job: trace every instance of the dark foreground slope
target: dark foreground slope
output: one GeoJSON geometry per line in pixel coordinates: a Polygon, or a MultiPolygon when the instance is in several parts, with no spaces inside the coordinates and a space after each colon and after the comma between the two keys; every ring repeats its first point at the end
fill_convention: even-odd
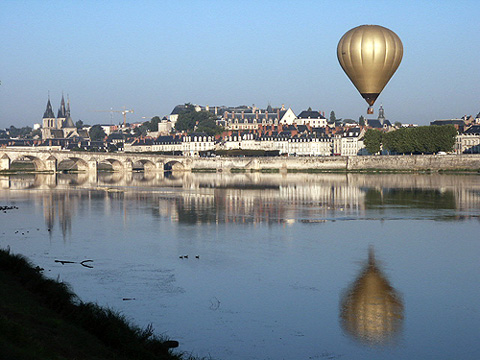
{"type": "Polygon", "coordinates": [[[140,329],[131,325],[119,314],[91,303],[83,303],[72,293],[66,284],[46,278],[41,273],[40,269],[34,267],[21,256],[11,255],[8,251],[0,250],[0,358],[4,360],[37,359],[92,359],[96,360],[111,359],[140,359],[144,360],[155,359],[183,359],[178,355],[172,355],[168,348],[175,344],[154,336],[152,328],[140,329]]]}

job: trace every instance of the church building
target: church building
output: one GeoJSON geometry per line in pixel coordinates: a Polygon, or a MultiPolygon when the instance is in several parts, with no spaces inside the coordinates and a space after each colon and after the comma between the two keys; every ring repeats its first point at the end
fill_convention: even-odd
{"type": "Polygon", "coordinates": [[[55,116],[51,105],[50,98],[48,98],[46,109],[43,116],[42,126],[41,131],[42,135],[42,139],[57,139],[68,138],[76,136],[79,136],[79,134],[70,114],[70,103],[68,98],[66,106],[63,94],[62,95],[61,104],[56,117],[55,116]]]}

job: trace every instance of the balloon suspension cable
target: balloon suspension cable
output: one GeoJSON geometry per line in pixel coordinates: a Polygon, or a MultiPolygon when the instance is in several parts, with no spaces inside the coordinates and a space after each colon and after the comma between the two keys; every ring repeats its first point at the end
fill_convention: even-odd
{"type": "Polygon", "coordinates": [[[369,106],[367,109],[367,114],[373,114],[374,112],[374,110],[372,106],[369,106]]]}

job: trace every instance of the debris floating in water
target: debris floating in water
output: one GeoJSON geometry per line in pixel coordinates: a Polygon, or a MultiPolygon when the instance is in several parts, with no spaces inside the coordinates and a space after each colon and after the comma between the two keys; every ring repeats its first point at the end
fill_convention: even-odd
{"type": "Polygon", "coordinates": [[[79,264],[85,267],[89,268],[93,268],[93,266],[87,263],[93,262],[93,260],[87,259],[89,260],[84,260],[80,262],[71,261],[65,260],[55,260],[56,263],[61,263],[62,265],[69,264],[79,264]]]}

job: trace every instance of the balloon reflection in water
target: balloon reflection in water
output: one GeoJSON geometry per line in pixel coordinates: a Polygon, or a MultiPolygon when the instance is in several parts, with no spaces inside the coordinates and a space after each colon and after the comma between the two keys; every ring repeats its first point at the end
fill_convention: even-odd
{"type": "Polygon", "coordinates": [[[345,332],[364,343],[371,345],[378,345],[386,343],[394,337],[399,331],[402,325],[404,307],[400,295],[390,285],[387,279],[377,266],[375,261],[374,250],[370,247],[368,262],[362,270],[358,277],[342,296],[340,306],[340,322],[345,332]]]}

